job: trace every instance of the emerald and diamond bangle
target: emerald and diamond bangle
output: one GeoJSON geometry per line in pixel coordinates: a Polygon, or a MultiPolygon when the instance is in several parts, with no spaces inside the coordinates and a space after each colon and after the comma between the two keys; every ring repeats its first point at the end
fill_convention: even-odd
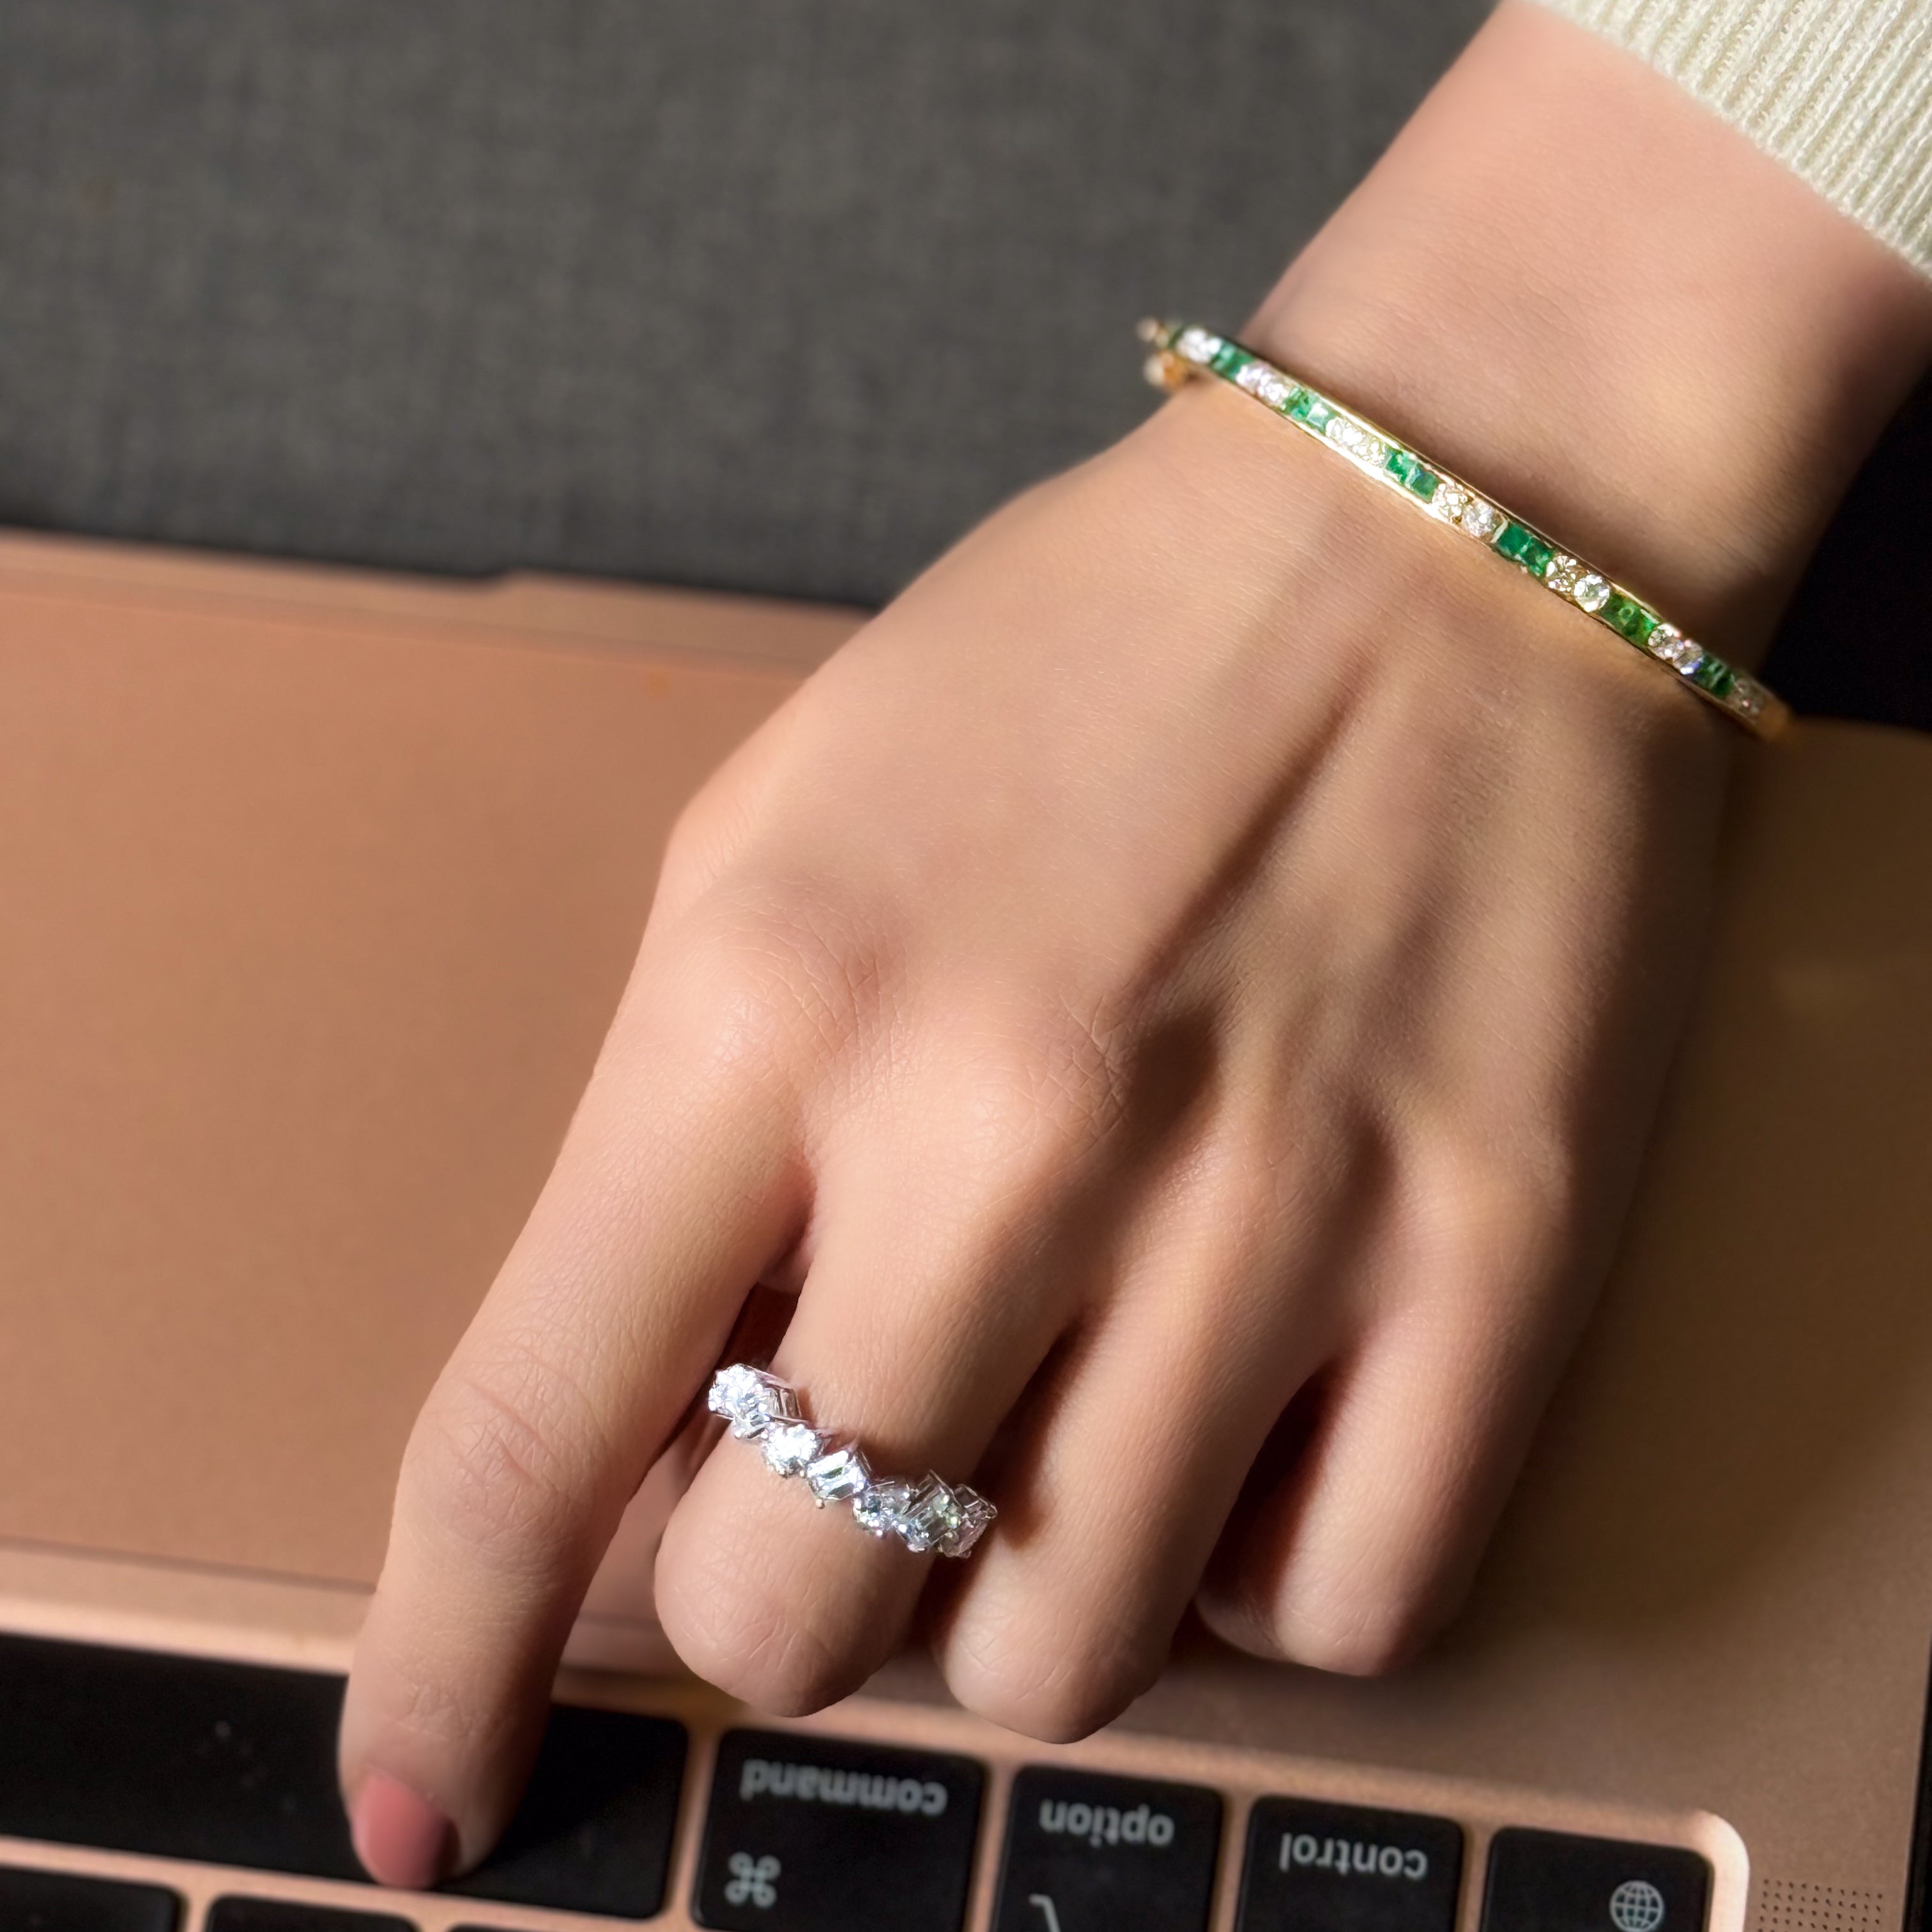
{"type": "Polygon", "coordinates": [[[1199,375],[1220,377],[1300,430],[1339,452],[1364,473],[1516,566],[1547,590],[1672,671],[1692,692],[1762,738],[1773,738],[1789,723],[1790,710],[1762,682],[1693,641],[1644,599],[1564,550],[1552,539],[1374,423],[1229,339],[1194,325],[1152,320],[1141,324],[1141,335],[1154,349],[1145,371],[1155,386],[1173,391],[1199,375]]]}

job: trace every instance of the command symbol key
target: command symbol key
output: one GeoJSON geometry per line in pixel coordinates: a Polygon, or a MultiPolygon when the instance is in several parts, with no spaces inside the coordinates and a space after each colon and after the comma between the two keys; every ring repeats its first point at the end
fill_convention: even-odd
{"type": "Polygon", "coordinates": [[[736,1730],[721,1738],[693,1910],[699,1924],[730,1932],[956,1932],[963,1922],[977,1827],[983,1773],[975,1762],[948,1755],[873,1746],[806,1734],[736,1730]]]}

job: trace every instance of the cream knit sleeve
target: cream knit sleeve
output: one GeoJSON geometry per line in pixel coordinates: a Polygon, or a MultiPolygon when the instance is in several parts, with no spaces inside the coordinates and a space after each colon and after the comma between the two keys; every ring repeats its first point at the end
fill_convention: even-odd
{"type": "Polygon", "coordinates": [[[1627,47],[1681,85],[1800,176],[1834,205],[1932,275],[1932,0],[1545,0],[1547,5],[1627,47]]]}

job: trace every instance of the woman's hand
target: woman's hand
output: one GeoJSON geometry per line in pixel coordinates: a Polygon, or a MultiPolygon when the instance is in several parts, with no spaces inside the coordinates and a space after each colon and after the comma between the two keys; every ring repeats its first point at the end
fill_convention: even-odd
{"type": "MultiPolygon", "coordinates": [[[[1001,512],[862,632],[714,779],[678,830],[632,984],[554,1176],[488,1302],[440,1382],[412,1440],[386,1576],[358,1660],[349,1748],[449,1809],[472,1856],[503,1821],[565,1630],[619,1512],[718,1359],[749,1284],[773,1275],[801,1288],[776,1367],[886,1468],[975,1478],[1003,1513],[973,1560],[946,1576],[934,1639],[949,1682],[966,1704],[1034,1736],[1072,1737],[1109,1718],[1149,1682],[1196,1588],[1213,1624],[1250,1648],[1335,1669],[1376,1670],[1408,1649],[1455,1600],[1603,1263],[1695,964],[1726,728],[1615,641],[1228,393],[1190,393],[1117,449],[1001,512]],[[1235,1507],[1265,1441],[1300,1396],[1312,1436],[1292,1472],[1235,1507]]],[[[667,1529],[657,1569],[660,1619],[691,1666],[760,1708],[802,1712],[855,1689],[902,1638],[930,1568],[728,1444],[704,1466],[667,1529]]]]}
{"type": "MultiPolygon", "coordinates": [[[[728,1443],[701,1467],[664,1536],[657,1592],[664,1628],[694,1669],[764,1709],[802,1712],[853,1690],[901,1640],[930,1581],[931,1642],[962,1702],[1024,1732],[1064,1738],[1107,1720],[1150,1680],[1190,1600],[1234,1642],[1328,1669],[1375,1670],[1406,1653],[1456,1602],[1606,1259],[1695,969],[1729,728],[1634,652],[1229,392],[1182,396],[1122,445],[995,516],[862,633],[710,784],[677,831],[631,985],[553,1177],[416,1428],[344,1720],[344,1769],[362,1851],[379,1876],[412,1884],[482,1855],[514,1805],[574,1612],[623,1507],[717,1364],[750,1286],[775,1280],[800,1294],[775,1367],[885,1468],[974,1480],[1002,1512],[976,1555],[941,1576],[728,1443]]],[[[1322,286],[1304,275],[1278,310],[1279,340],[1319,381],[1347,352],[1310,323],[1322,286]]],[[[1678,589],[1714,610],[1741,589],[1668,561],[1678,589]]],[[[1510,501],[1509,476],[1464,465],[1510,501]]]]}

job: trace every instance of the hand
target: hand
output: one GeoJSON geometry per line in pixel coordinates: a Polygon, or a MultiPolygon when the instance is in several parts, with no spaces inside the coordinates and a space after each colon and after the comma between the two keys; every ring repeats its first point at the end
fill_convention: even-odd
{"type": "MultiPolygon", "coordinates": [[[[1184,396],[1124,446],[997,516],[849,645],[710,785],[677,832],[632,984],[550,1184],[413,1436],[384,1581],[358,1659],[349,1744],[452,1810],[473,1855],[502,1822],[563,1634],[616,1515],[718,1359],[748,1285],[773,1273],[802,1291],[777,1364],[823,1422],[856,1430],[881,1467],[982,1478],[1003,1518],[947,1588],[934,1641],[964,1702],[1034,1736],[1071,1737],[1110,1718],[1148,1682],[1218,1545],[1208,1616],[1248,1647],[1335,1669],[1376,1669],[1407,1649],[1456,1598],[1602,1264],[1694,965],[1726,728],[1614,641],[1228,394],[1184,396]],[[1252,1466],[1298,1390],[1312,1402],[1315,1438],[1298,1467],[1222,1534],[1252,1466]]],[[[763,1709],[800,1712],[854,1690],[900,1640],[932,1562],[871,1540],[728,1442],[705,1464],[668,1526],[658,1566],[659,1616],[692,1667],[763,1709]]]]}
{"type": "MultiPolygon", "coordinates": [[[[676,836],[633,979],[554,1174],[412,1438],[388,1560],[352,1677],[342,1752],[360,1849],[379,1876],[413,1884],[483,1853],[514,1805],[573,1612],[626,1502],[716,1364],[749,1285],[763,1277],[800,1292],[776,1366],[886,1468],[974,1478],[1003,1511],[980,1552],[940,1578],[728,1443],[704,1465],[669,1523],[658,1565],[660,1617],[692,1667],[763,1708],[801,1712],[854,1689],[901,1640],[930,1580],[930,1641],[962,1702],[1032,1735],[1071,1737],[1111,1718],[1150,1679],[1190,1599],[1234,1642],[1329,1669],[1376,1670],[1406,1653],[1456,1601],[1605,1262],[1694,970],[1728,729],[1634,653],[1232,394],[1193,391],[1114,450],[1003,511],[864,631],[706,788],[676,836]]],[[[1312,375],[1342,351],[1311,328],[1306,281],[1276,321],[1312,375]]],[[[1719,610],[1732,590],[1684,566],[1679,588],[1719,610]]]]}

